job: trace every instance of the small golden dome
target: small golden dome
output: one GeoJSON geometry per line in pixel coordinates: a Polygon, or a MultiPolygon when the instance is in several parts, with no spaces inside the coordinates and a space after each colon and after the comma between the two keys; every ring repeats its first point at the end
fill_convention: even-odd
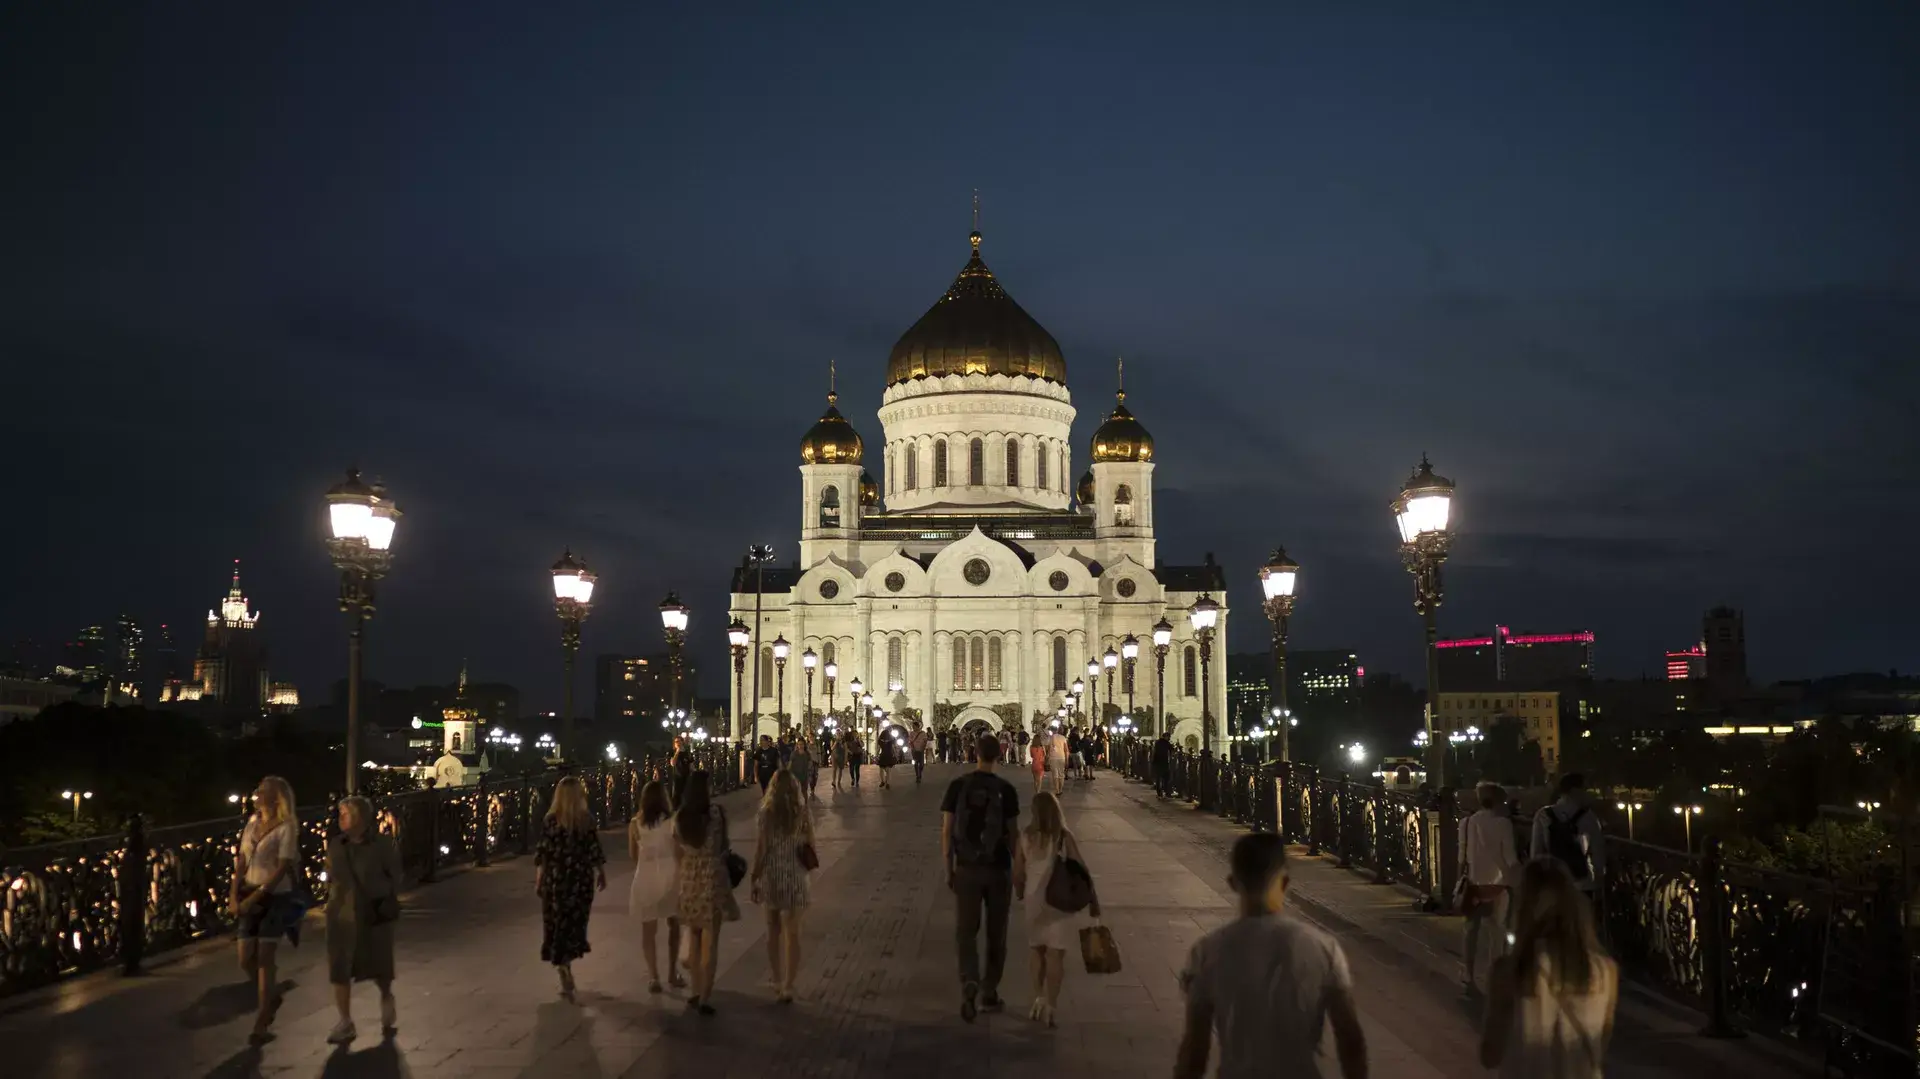
{"type": "Polygon", "coordinates": [[[1124,405],[1124,391],[1116,395],[1116,408],[1093,434],[1090,459],[1094,462],[1150,462],[1153,456],[1153,438],[1124,405]]]}
{"type": "Polygon", "coordinates": [[[837,394],[828,393],[829,406],[821,418],[811,427],[802,440],[801,452],[803,464],[860,464],[863,454],[863,443],[855,428],[836,410],[837,394]]]}
{"type": "Polygon", "coordinates": [[[1095,486],[1093,474],[1089,468],[1079,480],[1076,490],[1076,496],[1080,505],[1089,507],[1093,504],[1095,496],[1095,486]]]}
{"type": "Polygon", "coordinates": [[[859,482],[860,505],[867,510],[879,505],[879,488],[871,473],[863,469],[859,482]]]}
{"type": "Polygon", "coordinates": [[[980,234],[976,231],[970,237],[974,252],[943,297],[900,338],[891,351],[888,368],[889,386],[918,378],[960,374],[998,374],[1033,377],[1065,385],[1066,373],[1064,358],[1057,341],[1007,294],[979,256],[980,234]]]}

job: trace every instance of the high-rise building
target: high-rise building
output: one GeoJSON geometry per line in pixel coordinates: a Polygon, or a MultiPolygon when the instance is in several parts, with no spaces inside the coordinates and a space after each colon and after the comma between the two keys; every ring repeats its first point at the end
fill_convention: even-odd
{"type": "Polygon", "coordinates": [[[62,650],[62,660],[54,672],[57,679],[86,688],[97,688],[105,682],[107,661],[107,635],[104,627],[97,625],[82,627],[76,637],[66,642],[62,650]]]}
{"type": "Polygon", "coordinates": [[[1229,654],[1226,665],[1227,689],[1227,734],[1239,734],[1263,724],[1270,706],[1273,662],[1269,652],[1229,654]]]}
{"type": "Polygon", "coordinates": [[[1716,690],[1737,691],[1747,687],[1747,672],[1743,613],[1723,605],[1710,610],[1703,616],[1702,635],[1705,652],[1705,676],[1716,690]]]}
{"type": "Polygon", "coordinates": [[[1670,651],[1666,653],[1666,676],[1668,681],[1688,681],[1701,679],[1706,676],[1706,649],[1703,642],[1682,651],[1670,651]]]}
{"type": "Polygon", "coordinates": [[[1343,718],[1357,709],[1364,670],[1353,651],[1345,649],[1289,651],[1287,658],[1289,708],[1304,715],[1311,711],[1332,718],[1343,718]]]}
{"type": "Polygon", "coordinates": [[[112,677],[115,696],[140,701],[146,700],[147,657],[143,630],[140,621],[124,613],[117,618],[112,677]]]}
{"type": "Polygon", "coordinates": [[[1592,677],[1594,634],[1590,631],[1547,634],[1515,635],[1505,626],[1496,626],[1491,636],[1436,641],[1439,652],[1439,674],[1442,693],[1452,688],[1478,689],[1500,684],[1536,685],[1561,679],[1592,677]]]}
{"type": "Polygon", "coordinates": [[[222,708],[231,713],[258,716],[268,701],[266,654],[259,628],[260,612],[250,610],[239,580],[239,562],[235,560],[230,590],[217,610],[209,610],[203,642],[195,661],[193,675],[203,701],[218,701],[222,708]]]}

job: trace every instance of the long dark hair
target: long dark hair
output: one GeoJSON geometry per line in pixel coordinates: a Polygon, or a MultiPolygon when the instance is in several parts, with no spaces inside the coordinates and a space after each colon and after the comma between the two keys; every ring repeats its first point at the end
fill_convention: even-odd
{"type": "Polygon", "coordinates": [[[641,791],[639,820],[644,827],[651,827],[660,821],[672,815],[673,810],[671,800],[664,784],[657,780],[647,782],[641,791]]]}
{"type": "Polygon", "coordinates": [[[690,774],[682,794],[680,806],[675,819],[676,834],[682,843],[692,847],[702,847],[706,842],[713,811],[711,799],[709,773],[704,770],[696,770],[690,774]]]}
{"type": "Polygon", "coordinates": [[[1524,865],[1518,892],[1513,963],[1520,977],[1520,993],[1531,996],[1538,984],[1536,973],[1545,958],[1555,988],[1585,994],[1596,984],[1601,950],[1586,897],[1581,895],[1565,865],[1555,857],[1535,858],[1524,865]]]}

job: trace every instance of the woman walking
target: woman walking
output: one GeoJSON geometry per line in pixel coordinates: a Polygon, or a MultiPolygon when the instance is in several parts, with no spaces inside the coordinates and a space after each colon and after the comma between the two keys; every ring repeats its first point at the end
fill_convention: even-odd
{"type": "Polygon", "coordinates": [[[605,856],[581,779],[569,775],[558,782],[535,853],[536,891],[542,901],[543,935],[540,957],[558,970],[563,1000],[575,1001],[575,986],[570,963],[590,951],[587,930],[595,891],[606,889],[605,856]]]}
{"type": "Polygon", "coordinates": [[[1618,991],[1618,970],[1598,944],[1589,904],[1560,860],[1545,856],[1527,863],[1521,869],[1513,952],[1495,966],[1481,1045],[1481,1062],[1505,1079],[1601,1079],[1606,1048],[1611,1036],[1618,991]]]}
{"type": "Polygon", "coordinates": [[[285,778],[266,776],[254,793],[255,810],[244,828],[237,848],[228,909],[236,920],[240,969],[257,982],[258,1010],[249,1041],[257,1046],[271,1039],[269,1029],[283,1000],[277,984],[275,960],[278,942],[296,927],[305,910],[294,891],[301,870],[294,793],[285,778]]]}
{"type": "Polygon", "coordinates": [[[1052,781],[1053,791],[1056,795],[1063,793],[1068,762],[1067,737],[1057,732],[1049,737],[1047,768],[1052,781]]]}
{"type": "Polygon", "coordinates": [[[848,748],[847,737],[831,737],[830,742],[830,749],[833,771],[833,789],[837,791],[842,789],[842,776],[848,766],[848,748]]]}
{"type": "Polygon", "coordinates": [[[374,828],[374,810],[368,798],[356,795],[341,800],[338,810],[340,834],[329,840],[326,850],[326,869],[329,888],[325,911],[329,973],[338,1019],[327,1041],[347,1045],[358,1036],[350,1008],[352,982],[372,980],[378,985],[382,1034],[390,1038],[397,1030],[397,1010],[391,987],[394,977],[394,927],[399,915],[398,893],[402,882],[400,858],[394,841],[374,828]]]}
{"type": "Polygon", "coordinates": [[[709,774],[703,770],[692,773],[682,805],[674,818],[676,860],[678,864],[678,908],[683,930],[690,935],[692,993],[687,1003],[705,1017],[716,1013],[711,1000],[716,969],[719,931],[723,922],[739,920],[740,914],[726,862],[730,847],[725,809],[712,803],[709,774]]]}
{"type": "Polygon", "coordinates": [[[1036,793],[1041,791],[1045,778],[1047,756],[1046,743],[1047,739],[1045,735],[1035,736],[1029,747],[1030,767],[1032,774],[1036,793]]]}
{"type": "Polygon", "coordinates": [[[802,917],[809,903],[808,872],[817,862],[811,820],[796,777],[787,771],[776,775],[759,809],[757,844],[752,871],[752,897],[766,912],[769,963],[779,1004],[792,1002],[801,954],[802,917]]]}
{"type": "Polygon", "coordinates": [[[804,792],[811,798],[817,783],[818,771],[813,760],[811,740],[803,737],[797,740],[788,767],[804,792]]]}
{"type": "MultiPolygon", "coordinates": [[[[1077,842],[1065,825],[1059,801],[1053,793],[1041,792],[1033,799],[1031,819],[1021,837],[1027,873],[1022,902],[1028,942],[1032,952],[1034,998],[1029,1017],[1054,1027],[1055,1014],[1064,978],[1066,950],[1075,943],[1081,919],[1078,912],[1064,911],[1050,904],[1047,890],[1062,857],[1085,864],[1077,842]]],[[[1097,898],[1088,909],[1093,918],[1100,916],[1097,898]]]]}
{"type": "Polygon", "coordinates": [[[876,761],[880,777],[879,788],[884,789],[890,788],[890,770],[899,762],[898,747],[890,732],[885,732],[880,735],[876,761]]]}
{"type": "Polygon", "coordinates": [[[628,853],[636,865],[630,889],[630,916],[640,921],[643,955],[649,975],[649,993],[662,993],[658,959],[658,930],[660,921],[667,921],[668,983],[678,988],[686,984],[678,965],[681,932],[678,916],[678,887],[672,825],[672,807],[665,787],[659,781],[650,781],[641,790],[639,811],[628,824],[628,853]]]}

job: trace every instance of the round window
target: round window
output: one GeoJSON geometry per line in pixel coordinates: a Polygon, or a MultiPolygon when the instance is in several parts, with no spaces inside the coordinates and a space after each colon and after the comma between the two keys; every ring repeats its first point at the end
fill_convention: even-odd
{"type": "Polygon", "coordinates": [[[1068,588],[1070,581],[1068,575],[1063,571],[1054,571],[1049,578],[1049,586],[1056,591],[1064,591],[1068,588]]]}
{"type": "Polygon", "coordinates": [[[904,588],[905,582],[904,576],[899,572],[891,572],[884,579],[885,588],[890,592],[899,592],[904,588]]]}
{"type": "Polygon", "coordinates": [[[1129,598],[1135,595],[1137,587],[1134,581],[1129,578],[1122,578],[1116,585],[1116,593],[1123,598],[1129,598]]]}
{"type": "Polygon", "coordinates": [[[827,600],[831,600],[837,597],[839,590],[839,585],[837,581],[832,579],[828,579],[821,582],[818,590],[821,597],[827,600]]]}
{"type": "Polygon", "coordinates": [[[976,586],[983,585],[989,578],[991,574],[991,566],[983,559],[976,558],[967,562],[962,571],[967,582],[976,586]]]}

